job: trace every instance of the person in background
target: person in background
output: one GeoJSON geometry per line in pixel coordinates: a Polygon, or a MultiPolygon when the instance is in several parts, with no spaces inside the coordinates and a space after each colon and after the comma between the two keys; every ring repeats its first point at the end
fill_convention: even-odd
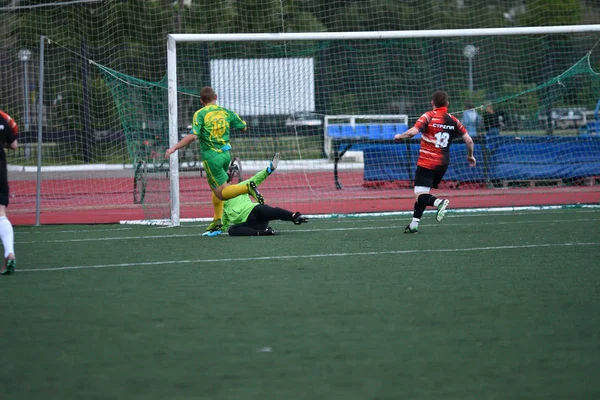
{"type": "Polygon", "coordinates": [[[492,105],[490,103],[486,108],[485,112],[483,116],[483,122],[485,131],[487,136],[498,136],[500,133],[500,129],[503,125],[502,120],[502,113],[495,111],[492,105]]]}
{"type": "Polygon", "coordinates": [[[461,122],[465,127],[471,137],[477,136],[477,129],[481,122],[481,119],[478,113],[473,107],[473,106],[470,102],[465,105],[465,110],[463,113],[463,117],[461,122]]]}
{"type": "Polygon", "coordinates": [[[0,238],[4,247],[4,261],[0,273],[2,275],[9,275],[13,273],[16,267],[16,262],[14,246],[14,234],[13,227],[6,215],[6,209],[9,204],[9,189],[7,173],[7,162],[5,148],[17,150],[18,125],[9,115],[0,110],[0,238]]]}

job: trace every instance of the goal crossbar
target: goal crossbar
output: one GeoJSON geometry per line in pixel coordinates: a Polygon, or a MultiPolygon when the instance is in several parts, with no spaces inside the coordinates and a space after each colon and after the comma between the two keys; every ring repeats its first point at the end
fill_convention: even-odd
{"type": "Polygon", "coordinates": [[[168,36],[177,42],[223,42],[246,41],[288,41],[311,40],[349,40],[364,39],[368,40],[448,37],[500,36],[533,34],[560,34],[594,32],[600,32],[600,24],[588,25],[543,26],[533,27],[495,28],[461,29],[423,30],[385,31],[327,32],[283,33],[228,34],[172,34],[168,36]]]}

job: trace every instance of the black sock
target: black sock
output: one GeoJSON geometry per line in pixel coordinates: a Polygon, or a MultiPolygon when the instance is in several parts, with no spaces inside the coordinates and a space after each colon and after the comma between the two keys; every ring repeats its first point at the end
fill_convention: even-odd
{"type": "Polygon", "coordinates": [[[420,202],[416,202],[414,203],[414,207],[413,218],[421,219],[419,218],[421,218],[426,207],[426,206],[420,203],[420,202]]]}

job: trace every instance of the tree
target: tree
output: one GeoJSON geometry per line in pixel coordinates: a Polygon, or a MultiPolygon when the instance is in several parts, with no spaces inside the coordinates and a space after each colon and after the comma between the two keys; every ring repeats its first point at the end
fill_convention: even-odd
{"type": "Polygon", "coordinates": [[[570,25],[579,24],[582,19],[582,14],[584,7],[581,0],[528,0],[526,3],[527,13],[522,17],[523,25],[528,26],[566,25],[570,25]]]}

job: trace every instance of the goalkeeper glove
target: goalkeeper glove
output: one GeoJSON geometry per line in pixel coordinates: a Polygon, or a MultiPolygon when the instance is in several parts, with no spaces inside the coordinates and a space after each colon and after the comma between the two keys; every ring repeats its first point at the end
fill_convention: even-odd
{"type": "Polygon", "coordinates": [[[281,159],[281,154],[279,153],[275,153],[270,164],[268,168],[267,166],[267,172],[269,175],[276,170],[277,167],[279,162],[281,159]]]}
{"type": "Polygon", "coordinates": [[[304,216],[299,212],[295,212],[292,216],[292,222],[297,225],[299,225],[303,223],[307,223],[308,222],[308,218],[304,216]]]}

